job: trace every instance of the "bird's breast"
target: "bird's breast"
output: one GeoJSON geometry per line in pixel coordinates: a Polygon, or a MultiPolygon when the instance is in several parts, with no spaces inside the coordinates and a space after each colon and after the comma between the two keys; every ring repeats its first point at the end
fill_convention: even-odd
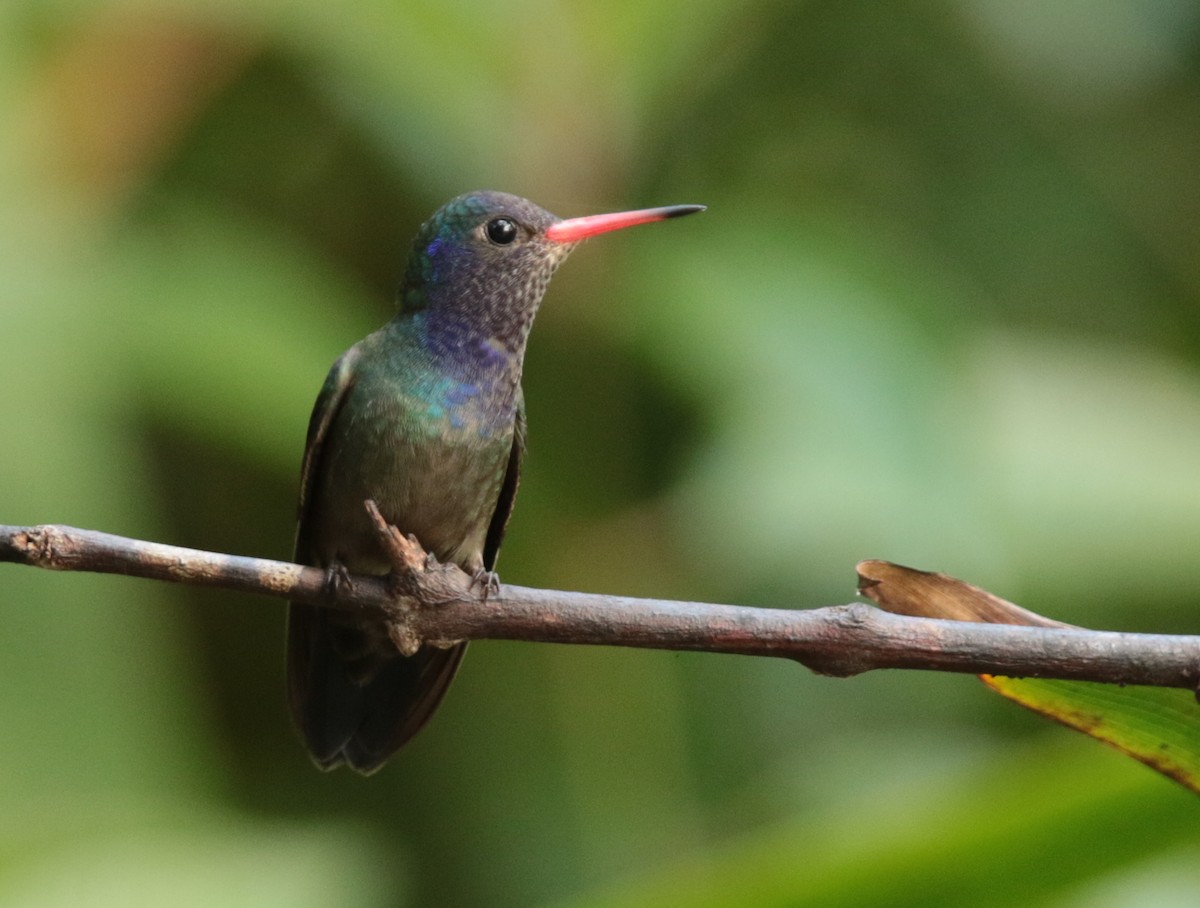
{"type": "Polygon", "coordinates": [[[330,431],[322,464],[323,480],[313,502],[314,540],[322,561],[339,559],[352,571],[381,572],[388,570],[368,523],[362,502],[373,499],[387,520],[406,533],[415,534],[423,546],[441,560],[454,562],[473,572],[480,569],[487,530],[498,501],[513,442],[516,406],[515,395],[497,394],[495,387],[431,374],[402,382],[375,379],[360,381],[351,390],[330,431]]]}

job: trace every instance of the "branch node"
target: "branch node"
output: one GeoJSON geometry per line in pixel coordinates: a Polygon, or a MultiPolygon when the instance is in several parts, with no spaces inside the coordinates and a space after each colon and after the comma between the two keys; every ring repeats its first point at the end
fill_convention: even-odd
{"type": "Polygon", "coordinates": [[[55,551],[54,536],[49,526],[41,525],[22,530],[12,537],[12,549],[22,562],[34,566],[55,570],[59,568],[55,551]]]}
{"type": "Polygon", "coordinates": [[[413,630],[411,622],[406,616],[398,618],[394,616],[387,621],[388,635],[402,655],[410,657],[416,654],[422,646],[422,642],[418,634],[413,630]]]}
{"type": "Polygon", "coordinates": [[[396,603],[390,611],[388,626],[389,635],[399,650],[406,656],[412,656],[424,645],[447,648],[462,641],[437,639],[422,640],[411,617],[414,610],[474,599],[486,599],[493,582],[498,591],[498,583],[491,574],[487,575],[481,593],[476,592],[476,585],[482,575],[472,578],[456,565],[440,563],[434,554],[425,550],[414,535],[403,533],[385,519],[374,501],[367,499],[364,504],[392,570],[386,578],[386,587],[396,603]]]}
{"type": "Polygon", "coordinates": [[[382,515],[376,503],[369,499],[363,503],[375,528],[380,543],[396,575],[414,574],[427,568],[432,557],[424,551],[413,535],[405,536],[394,526],[390,525],[382,515]]]}

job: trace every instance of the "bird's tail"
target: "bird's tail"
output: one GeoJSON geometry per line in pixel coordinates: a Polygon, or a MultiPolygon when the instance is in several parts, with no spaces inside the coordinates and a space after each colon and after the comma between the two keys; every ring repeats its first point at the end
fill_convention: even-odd
{"type": "Polygon", "coordinates": [[[366,775],[376,770],[422,728],[438,707],[455,674],[466,648],[465,642],[447,649],[424,647],[410,658],[399,654],[381,626],[378,634],[357,615],[353,621],[331,609],[295,603],[289,608],[287,642],[288,698],[291,712],[315,763],[326,771],[343,764],[366,775]]]}

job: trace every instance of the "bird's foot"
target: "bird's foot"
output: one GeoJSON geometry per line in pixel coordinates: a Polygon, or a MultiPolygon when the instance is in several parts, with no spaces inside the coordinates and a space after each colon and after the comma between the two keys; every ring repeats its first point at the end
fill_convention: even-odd
{"type": "Polygon", "coordinates": [[[497,573],[493,571],[489,571],[485,569],[481,569],[472,576],[471,585],[472,590],[479,590],[484,601],[485,601],[492,595],[498,595],[500,591],[500,581],[497,573]]]}
{"type": "Polygon", "coordinates": [[[345,564],[340,561],[335,560],[326,567],[325,592],[328,597],[335,598],[353,592],[353,582],[350,574],[345,564]]]}

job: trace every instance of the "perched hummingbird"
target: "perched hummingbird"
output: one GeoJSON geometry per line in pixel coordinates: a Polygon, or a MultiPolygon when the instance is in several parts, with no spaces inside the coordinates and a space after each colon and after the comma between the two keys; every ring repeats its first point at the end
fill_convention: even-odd
{"type": "MultiPolygon", "coordinates": [[[[295,561],[326,568],[332,581],[345,573],[386,574],[390,569],[363,506],[373,498],[388,522],[416,536],[426,550],[480,578],[493,570],[518,487],[526,427],[520,375],[530,326],[552,274],[580,240],[600,233],[702,211],[704,206],[683,205],[561,220],[523,198],[484,190],[460,196],[442,207],[421,227],[413,243],[398,296],[398,314],[383,327],[349,349],[334,364],[317,399],[310,421],[302,470],[295,561]]],[[[465,652],[465,642],[447,649],[424,647],[411,657],[401,656],[383,620],[292,602],[287,631],[288,694],[291,711],[315,762],[326,771],[343,764],[365,774],[375,771],[425,724],[441,701],[465,652]]]]}

